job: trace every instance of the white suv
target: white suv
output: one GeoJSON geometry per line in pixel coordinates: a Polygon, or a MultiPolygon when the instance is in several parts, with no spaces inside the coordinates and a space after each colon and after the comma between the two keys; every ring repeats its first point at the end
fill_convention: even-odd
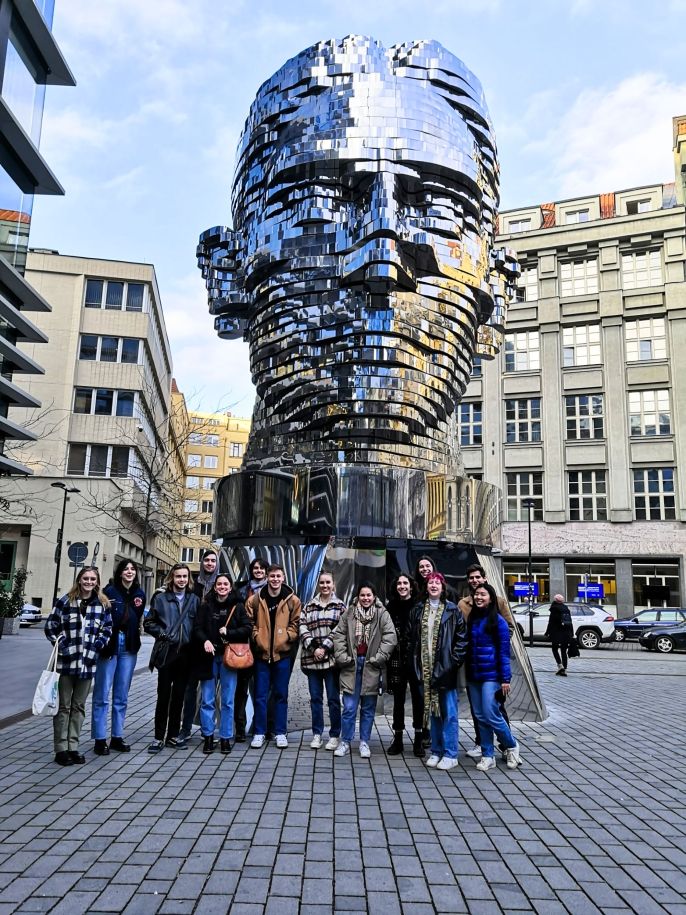
{"type": "MultiPolygon", "coordinates": [[[[601,642],[615,641],[615,617],[609,613],[607,609],[599,605],[583,603],[567,603],[572,619],[575,635],[580,646],[587,649],[599,648],[601,642]]],[[[535,641],[544,639],[549,620],[551,603],[533,604],[533,633],[535,641]]],[[[525,642],[529,634],[529,609],[518,607],[513,612],[513,617],[522,637],[525,642]]]]}

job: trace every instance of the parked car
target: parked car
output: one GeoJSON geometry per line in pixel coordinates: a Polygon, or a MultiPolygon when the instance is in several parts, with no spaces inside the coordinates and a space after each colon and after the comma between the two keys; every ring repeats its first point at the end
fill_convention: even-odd
{"type": "Polygon", "coordinates": [[[615,624],[617,642],[626,639],[637,639],[648,630],[663,626],[673,626],[678,623],[686,622],[686,610],[682,608],[650,608],[640,611],[633,618],[617,620],[615,624]]]}
{"type": "MultiPolygon", "coordinates": [[[[574,632],[580,647],[588,649],[598,648],[602,642],[614,641],[615,618],[607,609],[599,605],[585,603],[567,603],[572,617],[574,632]]],[[[544,640],[549,618],[551,602],[533,605],[533,635],[535,640],[544,640]]],[[[527,639],[529,631],[529,615],[527,609],[514,609],[513,617],[523,638],[527,639]]]]}
{"type": "Polygon", "coordinates": [[[675,650],[686,650],[686,623],[678,623],[673,625],[665,625],[658,628],[650,629],[639,636],[639,643],[648,650],[654,650],[664,653],[669,653],[675,650]]]}
{"type": "Polygon", "coordinates": [[[29,626],[42,621],[43,619],[41,608],[31,604],[25,603],[19,617],[21,626],[29,626]]]}

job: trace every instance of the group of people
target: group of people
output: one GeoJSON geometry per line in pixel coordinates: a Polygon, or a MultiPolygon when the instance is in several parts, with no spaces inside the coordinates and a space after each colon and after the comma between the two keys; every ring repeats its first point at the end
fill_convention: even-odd
{"type": "Polygon", "coordinates": [[[429,556],[420,557],[414,576],[403,573],[395,577],[385,606],[372,583],[361,583],[350,607],[337,597],[332,573],[326,569],[319,575],[317,593],[304,606],[286,582],[283,567],[256,559],[250,564],[248,580],[237,586],[220,570],[218,554],[207,551],[195,580],[185,563],[173,565],[162,588],[154,593],[147,614],[137,566],[130,559],[119,563],[109,584],[101,589],[98,569],[81,569],[72,589],[56,603],[44,627],[51,642],[58,642],[59,706],[54,719],[55,762],[66,766],[85,762],[79,743],[87,698],[94,680],[91,733],[96,755],[131,751],[124,734],[128,696],[142,629],[155,638],[150,665],[158,673],[152,754],[186,747],[193,723],[199,713],[203,753],[213,753],[217,726],[221,753],[231,753],[233,742],[247,740],[247,697],[251,694],[254,710],[251,747],[259,750],[272,734],[278,749],[287,748],[288,687],[298,651],[308,684],[312,718],[311,749],[325,748],[341,758],[349,753],[358,726],[360,757],[371,757],[370,742],[378,696],[385,691],[393,694],[393,739],[387,751],[390,756],[404,753],[405,699],[410,689],[414,734],[413,753],[430,767],[448,771],[458,765],[458,679],[463,668],[475,728],[477,768],[485,772],[496,766],[494,734],[510,769],[520,764],[519,748],[504,711],[510,682],[510,610],[487,581],[481,565],[467,569],[468,594],[458,601],[429,556]],[[227,648],[245,661],[238,664],[224,661],[227,648]],[[329,712],[329,735],[325,743],[324,694],[329,712]],[[106,738],[111,695],[111,732],[106,738]],[[251,652],[252,666],[242,666],[251,652]]]}

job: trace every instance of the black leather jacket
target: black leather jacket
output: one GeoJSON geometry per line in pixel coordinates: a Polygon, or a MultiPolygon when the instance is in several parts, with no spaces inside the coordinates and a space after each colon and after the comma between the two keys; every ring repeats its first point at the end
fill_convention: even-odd
{"type": "MultiPolygon", "coordinates": [[[[447,601],[440,620],[438,638],[432,674],[432,687],[441,690],[457,689],[457,672],[464,662],[468,644],[466,624],[461,613],[452,601],[447,601]]],[[[424,608],[424,601],[417,603],[411,612],[409,629],[412,658],[412,672],[420,684],[423,682],[421,656],[421,625],[424,608]]]]}
{"type": "Polygon", "coordinates": [[[183,611],[186,611],[183,621],[180,642],[182,648],[191,643],[193,627],[199,604],[197,596],[190,592],[186,594],[182,610],[173,591],[164,591],[155,593],[152,599],[149,613],[144,622],[144,631],[157,639],[165,636],[178,622],[183,611]]]}

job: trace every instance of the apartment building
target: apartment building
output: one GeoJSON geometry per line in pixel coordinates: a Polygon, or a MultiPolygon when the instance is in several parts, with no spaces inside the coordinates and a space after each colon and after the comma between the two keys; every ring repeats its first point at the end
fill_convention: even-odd
{"type": "Polygon", "coordinates": [[[500,213],[500,241],[516,249],[522,269],[515,302],[510,305],[504,348],[494,362],[476,362],[467,394],[458,408],[460,438],[467,472],[503,487],[502,565],[511,600],[521,600],[514,585],[527,581],[529,530],[531,534],[532,573],[541,600],[561,591],[569,599],[601,599],[624,617],[645,606],[681,606],[686,604],[686,375],[679,369],[686,339],[686,235],[684,197],[686,174],[686,117],[674,118],[675,181],[511,210],[500,213]]]}
{"type": "MultiPolygon", "coordinates": [[[[12,512],[0,527],[2,540],[13,545],[15,565],[26,565],[30,573],[26,594],[44,607],[53,595],[54,557],[63,506],[65,510],[59,591],[64,592],[74,576],[65,553],[70,543],[81,542],[88,546],[87,562],[95,562],[108,578],[118,560],[129,557],[145,567],[148,590],[158,583],[179,555],[180,509],[183,493],[187,415],[183,398],[177,390],[172,406],[172,360],[155,273],[151,265],[61,255],[48,251],[29,251],[26,277],[53,308],[41,318],[40,329],[50,342],[40,345],[45,374],[21,378],[22,386],[41,408],[15,409],[11,414],[14,421],[29,427],[37,438],[21,447],[21,458],[33,477],[0,483],[0,493],[11,502],[12,512]]],[[[31,359],[39,344],[24,344],[22,350],[31,359]]]]}
{"type": "MultiPolygon", "coordinates": [[[[25,342],[46,343],[45,333],[28,316],[48,312],[51,305],[23,278],[34,194],[62,195],[64,191],[38,150],[46,85],[75,86],[74,79],[51,33],[53,3],[35,3],[30,0],[0,0],[0,359],[0,475],[28,473],[27,468],[8,453],[6,443],[34,440],[34,433],[7,416],[11,406],[37,407],[39,402],[13,377],[16,373],[41,374],[40,352],[32,359],[16,344],[25,342]]],[[[6,586],[13,569],[13,550],[0,541],[0,585],[6,586]]]]}
{"type": "Polygon", "coordinates": [[[181,561],[186,562],[193,571],[198,571],[202,551],[212,545],[212,517],[215,483],[222,477],[240,469],[250,430],[251,420],[234,416],[230,413],[207,413],[190,411],[190,430],[186,446],[186,470],[183,515],[183,532],[180,555],[181,561]]]}

